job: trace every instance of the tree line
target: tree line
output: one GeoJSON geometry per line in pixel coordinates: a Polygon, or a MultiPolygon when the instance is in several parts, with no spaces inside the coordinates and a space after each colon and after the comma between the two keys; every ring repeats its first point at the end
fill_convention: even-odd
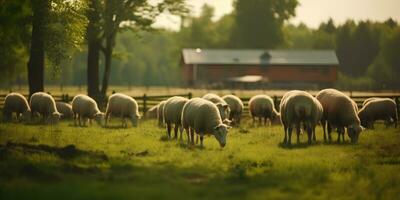
{"type": "Polygon", "coordinates": [[[287,21],[295,15],[295,9],[298,5],[297,0],[238,0],[234,2],[234,11],[215,21],[211,20],[215,12],[212,7],[205,5],[200,16],[191,16],[183,0],[166,0],[155,3],[144,0],[83,0],[79,1],[51,0],[17,0],[13,1],[0,1],[0,71],[3,75],[0,84],[4,87],[17,84],[29,84],[30,93],[44,90],[44,84],[77,85],[87,86],[88,94],[96,99],[104,98],[109,85],[143,85],[178,86],[183,85],[180,70],[181,48],[253,48],[276,49],[335,49],[340,63],[338,87],[345,89],[397,89],[400,85],[397,77],[400,73],[400,28],[397,22],[391,19],[382,22],[364,21],[357,22],[349,20],[342,24],[337,24],[332,20],[328,20],[315,29],[310,28],[303,24],[293,25],[287,21]],[[179,31],[152,28],[152,25],[160,14],[165,12],[180,16],[182,20],[179,31]]]}

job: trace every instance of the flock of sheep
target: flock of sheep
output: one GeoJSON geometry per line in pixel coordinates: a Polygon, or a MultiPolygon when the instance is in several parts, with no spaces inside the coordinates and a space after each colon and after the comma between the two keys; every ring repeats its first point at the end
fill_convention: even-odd
{"type": "MultiPolygon", "coordinates": [[[[338,142],[344,141],[345,129],[352,143],[357,143],[360,132],[365,128],[372,128],[375,120],[384,120],[387,125],[394,124],[397,128],[397,107],[395,102],[388,98],[371,98],[364,101],[363,106],[359,111],[355,102],[342,92],[334,89],[323,89],[315,97],[307,92],[298,90],[289,91],[282,97],[279,107],[280,114],[276,111],[273,99],[266,95],[257,95],[252,97],[249,102],[249,111],[254,123],[258,117],[259,123],[282,124],[284,129],[284,138],[283,143],[290,145],[293,129],[295,129],[298,143],[300,132],[307,133],[309,144],[316,141],[315,129],[318,124],[322,125],[324,136],[324,141],[331,140],[331,132],[335,129],[338,133],[338,142]]],[[[199,139],[202,147],[204,135],[213,135],[223,148],[226,144],[227,134],[232,125],[239,125],[244,107],[243,102],[237,96],[227,95],[222,97],[209,93],[200,98],[189,99],[179,96],[171,97],[148,110],[145,117],[158,119],[158,125],[162,127],[166,126],[167,136],[171,138],[172,126],[174,130],[174,138],[178,138],[178,130],[181,138],[185,129],[189,144],[194,145],[196,136],[196,144],[199,139]]],[[[18,93],[11,93],[6,96],[3,111],[4,121],[10,121],[14,112],[18,121],[30,121],[41,115],[44,123],[56,124],[61,118],[73,118],[75,126],[86,126],[86,122],[94,120],[102,126],[107,126],[110,116],[122,118],[122,127],[127,127],[126,119],[130,120],[133,126],[137,126],[140,116],[137,101],[131,97],[120,93],[115,93],[109,97],[105,113],[100,111],[96,102],[88,96],[82,94],[75,96],[70,104],[62,102],[56,102],[50,94],[39,92],[31,96],[29,103],[25,97],[18,93]]]]}

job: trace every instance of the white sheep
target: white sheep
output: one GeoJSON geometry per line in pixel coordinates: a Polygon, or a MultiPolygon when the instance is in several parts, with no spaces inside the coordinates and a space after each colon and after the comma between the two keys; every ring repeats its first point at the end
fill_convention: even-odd
{"type": "Polygon", "coordinates": [[[5,97],[3,111],[4,120],[6,121],[10,121],[12,117],[12,113],[16,113],[17,120],[20,121],[24,121],[28,122],[30,121],[31,111],[30,107],[26,98],[22,95],[18,93],[10,93],[5,97]]]}
{"type": "Polygon", "coordinates": [[[266,95],[256,95],[251,98],[248,103],[250,116],[251,116],[253,120],[253,125],[255,122],[257,117],[259,119],[259,123],[261,126],[261,122],[263,118],[264,120],[264,125],[266,125],[267,121],[267,119],[269,119],[271,123],[276,121],[277,117],[279,116],[275,108],[272,98],[266,95]]]}
{"type": "Polygon", "coordinates": [[[226,139],[228,131],[231,127],[223,123],[219,111],[216,105],[208,101],[201,98],[193,98],[188,101],[183,107],[182,116],[181,122],[183,127],[190,136],[188,142],[194,143],[194,133],[200,135],[201,146],[203,146],[203,139],[206,134],[210,134],[215,136],[221,147],[224,147],[226,144],[226,139]]]}
{"type": "Polygon", "coordinates": [[[315,128],[318,123],[321,119],[323,111],[322,112],[322,107],[318,100],[316,99],[310,94],[304,91],[292,91],[287,94],[280,105],[281,113],[281,121],[284,127],[285,134],[283,143],[291,145],[291,138],[293,127],[296,127],[297,131],[297,141],[299,144],[300,125],[303,124],[308,134],[308,143],[311,144],[312,136],[315,142],[315,128]]]}
{"type": "Polygon", "coordinates": [[[357,143],[359,135],[363,129],[360,123],[360,120],[357,114],[357,107],[355,102],[343,93],[335,89],[325,89],[317,93],[316,97],[320,102],[323,108],[323,114],[322,123],[324,134],[324,139],[326,142],[326,131],[325,129],[327,124],[327,129],[330,142],[331,140],[331,131],[336,128],[338,133],[338,142],[340,142],[340,135],[342,135],[342,140],[344,141],[345,128],[347,128],[347,133],[350,138],[352,143],[357,143]]]}
{"type": "Polygon", "coordinates": [[[72,107],[70,104],[63,102],[56,102],[56,107],[58,111],[62,114],[61,118],[64,119],[71,119],[73,118],[73,114],[72,107]]]}
{"type": "Polygon", "coordinates": [[[50,95],[46,93],[42,92],[35,92],[30,98],[30,104],[32,116],[36,113],[39,113],[43,118],[43,122],[45,122],[53,124],[59,123],[58,122],[61,116],[56,107],[56,104],[54,98],[50,95]]]}
{"type": "Polygon", "coordinates": [[[361,125],[368,128],[374,128],[373,123],[377,120],[385,120],[387,126],[392,123],[394,123],[396,128],[397,126],[397,122],[398,118],[397,113],[397,106],[395,101],[389,98],[376,98],[368,101],[358,113],[358,115],[361,121],[361,125]]]}
{"type": "Polygon", "coordinates": [[[164,115],[163,117],[164,108],[166,101],[161,101],[158,105],[157,109],[157,113],[158,125],[160,127],[164,127],[164,115]]]}
{"type": "Polygon", "coordinates": [[[164,121],[167,127],[167,134],[168,138],[171,138],[171,132],[172,124],[174,124],[174,137],[176,140],[178,132],[178,129],[180,129],[180,137],[182,140],[182,135],[183,129],[181,123],[181,118],[183,106],[189,101],[189,99],[182,97],[176,96],[168,99],[165,104],[163,113],[164,121]]]}
{"type": "Polygon", "coordinates": [[[220,97],[218,95],[211,93],[207,93],[209,94],[205,94],[202,98],[209,101],[213,103],[217,106],[220,113],[220,115],[222,119],[225,124],[229,124],[230,122],[228,119],[230,111],[229,105],[220,97]]]}
{"type": "Polygon", "coordinates": [[[381,99],[377,97],[370,97],[372,98],[368,98],[363,101],[362,106],[363,107],[370,101],[378,99],[381,99]]]}
{"type": "Polygon", "coordinates": [[[229,105],[230,110],[229,119],[231,121],[235,124],[238,124],[239,126],[241,119],[241,117],[244,107],[242,100],[238,97],[234,95],[226,95],[221,98],[229,105]]]}
{"type": "Polygon", "coordinates": [[[136,127],[140,118],[139,109],[138,105],[136,101],[136,100],[129,96],[121,93],[115,93],[109,97],[107,106],[105,114],[105,126],[107,126],[107,123],[110,117],[111,116],[120,117],[122,120],[122,125],[123,127],[127,127],[127,125],[126,118],[130,119],[133,126],[136,127]]]}
{"type": "Polygon", "coordinates": [[[86,126],[86,123],[87,119],[95,119],[98,124],[102,126],[104,125],[104,113],[100,112],[100,111],[97,104],[95,100],[88,96],[87,95],[79,94],[74,97],[72,101],[72,107],[74,114],[73,119],[74,117],[74,122],[75,126],[77,125],[76,121],[78,120],[79,122],[79,126],[86,126]],[[83,119],[83,125],[81,122],[83,119]]]}

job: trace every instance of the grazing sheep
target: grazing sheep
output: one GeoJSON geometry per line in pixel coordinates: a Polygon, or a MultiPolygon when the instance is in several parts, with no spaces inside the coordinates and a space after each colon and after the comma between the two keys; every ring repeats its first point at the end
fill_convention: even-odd
{"type": "Polygon", "coordinates": [[[30,99],[31,115],[33,116],[34,113],[38,113],[42,115],[43,119],[43,122],[46,123],[57,124],[61,116],[56,107],[56,104],[54,98],[50,95],[46,93],[42,92],[37,92],[32,95],[30,99]]]}
{"type": "Polygon", "coordinates": [[[146,111],[145,118],[148,119],[157,119],[157,110],[159,105],[156,105],[150,108],[150,109],[146,111]]]}
{"type": "Polygon", "coordinates": [[[56,107],[58,111],[62,114],[61,119],[71,119],[73,118],[73,114],[72,107],[70,104],[63,102],[56,102],[56,107]]]}
{"type": "Polygon", "coordinates": [[[362,106],[363,107],[370,101],[378,99],[382,99],[381,98],[375,97],[370,97],[372,98],[368,98],[363,101],[362,106]]]}
{"type": "Polygon", "coordinates": [[[367,102],[363,107],[358,113],[358,115],[361,121],[361,125],[368,128],[374,128],[373,123],[377,120],[385,120],[387,126],[390,124],[394,123],[396,128],[397,126],[397,122],[398,118],[397,113],[397,106],[394,100],[393,100],[389,98],[376,98],[367,102]]]}
{"type": "Polygon", "coordinates": [[[161,101],[158,105],[157,109],[157,113],[158,125],[160,127],[164,127],[164,118],[163,114],[164,108],[166,101],[161,101]]]}
{"type": "Polygon", "coordinates": [[[360,123],[360,120],[357,114],[357,107],[354,101],[347,96],[343,93],[337,90],[333,89],[324,89],[319,92],[316,97],[320,102],[323,108],[323,116],[322,123],[324,134],[324,139],[326,142],[326,131],[325,129],[327,124],[327,129],[330,142],[331,140],[331,134],[332,129],[336,128],[338,133],[338,142],[340,142],[340,135],[342,135],[342,140],[344,141],[345,128],[347,128],[347,133],[350,138],[352,143],[357,143],[359,135],[363,129],[360,123]]]}
{"type": "Polygon", "coordinates": [[[308,143],[311,144],[312,136],[316,141],[315,136],[315,128],[318,123],[321,119],[322,115],[322,107],[318,100],[316,99],[310,94],[304,91],[291,91],[287,96],[286,94],[282,104],[280,104],[281,114],[281,120],[284,127],[285,136],[283,143],[291,145],[291,138],[293,127],[294,125],[297,130],[297,143],[299,143],[300,125],[302,123],[307,131],[308,135],[308,143]]]}
{"type": "Polygon", "coordinates": [[[217,106],[209,101],[205,100],[201,98],[193,98],[186,103],[183,108],[182,113],[182,120],[181,118],[183,128],[186,130],[187,134],[191,136],[188,141],[194,144],[194,132],[200,136],[201,147],[203,145],[203,141],[204,135],[209,134],[214,135],[222,148],[226,145],[226,137],[230,126],[223,124],[217,106]]]}
{"type": "Polygon", "coordinates": [[[111,116],[120,117],[122,120],[122,126],[126,128],[127,126],[126,118],[130,119],[132,124],[132,126],[137,127],[138,121],[140,118],[138,107],[136,100],[129,96],[121,93],[114,93],[109,97],[105,115],[105,126],[107,126],[107,123],[110,117],[111,116]]]}
{"type": "Polygon", "coordinates": [[[228,119],[230,111],[229,105],[220,97],[218,95],[211,93],[207,93],[209,94],[205,94],[202,98],[209,101],[213,103],[217,106],[220,113],[221,119],[222,119],[224,123],[229,124],[230,122],[228,119]]]}
{"type": "Polygon", "coordinates": [[[243,103],[240,98],[234,95],[225,95],[225,96],[221,98],[227,103],[230,109],[229,120],[233,122],[234,124],[238,124],[239,125],[240,123],[242,111],[243,111],[244,107],[243,103]]]}
{"type": "Polygon", "coordinates": [[[87,95],[79,94],[74,97],[72,101],[72,107],[74,114],[73,119],[74,117],[74,122],[75,126],[77,125],[76,120],[80,121],[79,122],[79,126],[86,126],[86,123],[87,119],[95,119],[98,124],[102,126],[103,126],[104,122],[104,113],[100,112],[100,111],[95,100],[88,96],[87,95]],[[81,120],[83,120],[83,124],[82,125],[81,120]]]}
{"type": "Polygon", "coordinates": [[[12,117],[12,113],[16,113],[17,120],[20,122],[21,121],[25,121],[29,122],[30,121],[31,111],[30,107],[26,98],[22,95],[18,93],[9,93],[5,98],[3,110],[4,121],[10,121],[12,117]]]}
{"type": "Polygon", "coordinates": [[[278,114],[275,108],[272,98],[266,95],[256,95],[251,98],[248,103],[250,116],[251,116],[253,120],[253,124],[255,123],[256,119],[257,116],[259,120],[259,124],[261,125],[262,121],[263,118],[264,120],[264,125],[266,125],[267,119],[269,119],[271,123],[277,119],[278,115],[278,114]]]}
{"type": "Polygon", "coordinates": [[[176,96],[168,99],[165,104],[164,109],[163,115],[164,117],[164,121],[167,126],[167,134],[168,138],[171,138],[171,128],[173,123],[174,125],[174,137],[176,140],[178,132],[178,129],[180,129],[180,137],[182,140],[182,135],[183,129],[181,124],[181,120],[182,110],[185,103],[189,101],[189,99],[182,97],[176,96]]]}

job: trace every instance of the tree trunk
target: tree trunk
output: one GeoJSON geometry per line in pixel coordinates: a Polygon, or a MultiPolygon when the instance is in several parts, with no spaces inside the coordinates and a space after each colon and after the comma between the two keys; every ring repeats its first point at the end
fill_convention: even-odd
{"type": "Polygon", "coordinates": [[[43,0],[35,1],[37,0],[32,0],[32,8],[33,12],[32,25],[32,33],[30,51],[30,55],[27,68],[28,75],[29,93],[30,97],[34,92],[44,91],[44,66],[45,62],[44,43],[46,20],[47,15],[48,17],[49,5],[48,0],[43,0]]]}
{"type": "Polygon", "coordinates": [[[101,103],[99,87],[99,61],[101,44],[99,24],[100,22],[100,16],[97,8],[98,4],[97,0],[90,0],[89,3],[89,7],[87,15],[89,21],[87,29],[88,50],[87,65],[87,91],[88,95],[94,99],[99,103],[101,103]]]}
{"type": "Polygon", "coordinates": [[[109,81],[111,70],[111,64],[113,48],[113,41],[112,37],[110,37],[106,39],[106,46],[104,51],[105,61],[105,70],[103,76],[103,81],[102,85],[101,94],[105,99],[109,81]]]}

